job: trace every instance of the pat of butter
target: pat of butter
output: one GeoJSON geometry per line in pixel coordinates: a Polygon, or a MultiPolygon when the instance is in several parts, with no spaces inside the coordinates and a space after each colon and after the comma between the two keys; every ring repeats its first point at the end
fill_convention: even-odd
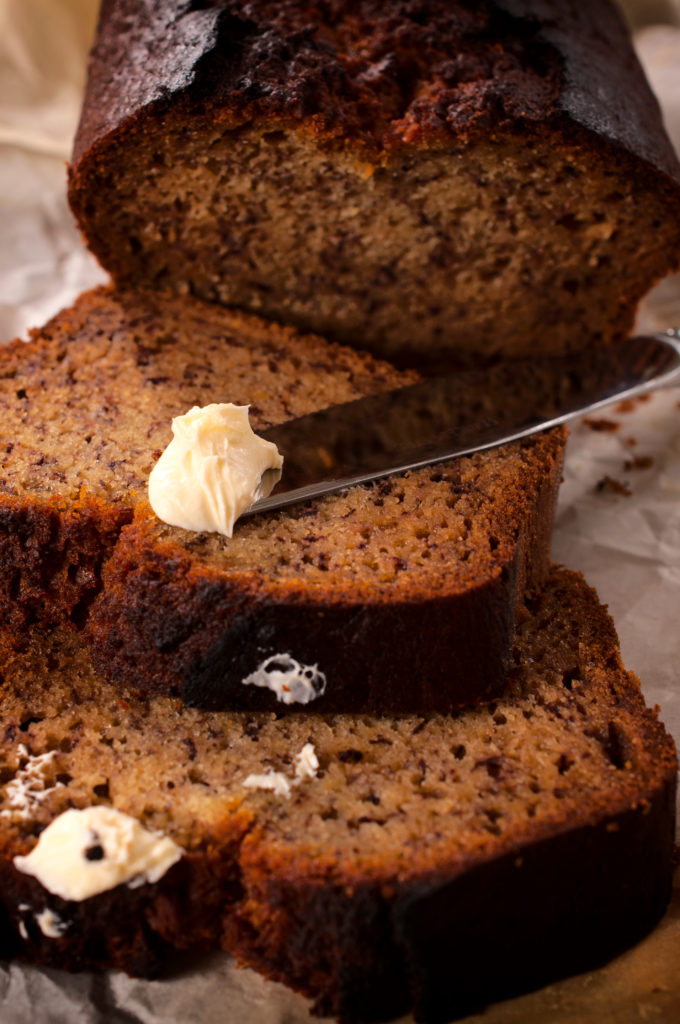
{"type": "Polygon", "coordinates": [[[33,876],[50,892],[66,900],[81,901],[126,882],[132,889],[144,883],[156,883],[182,855],[182,849],[169,838],[144,829],[136,819],[107,806],[94,806],[82,810],[70,809],[58,816],[41,834],[37,844],[29,855],[14,857],[14,865],[18,870],[33,876]]]}
{"type": "Polygon", "coordinates": [[[192,408],[187,414],[172,419],[173,439],[152,470],[149,480],[149,500],[156,515],[168,524],[199,532],[217,532],[231,538],[235,521],[256,501],[268,495],[277,481],[273,473],[265,483],[262,476],[269,470],[280,470],[284,462],[275,444],[257,436],[250,426],[247,407],[225,403],[192,408]]]}

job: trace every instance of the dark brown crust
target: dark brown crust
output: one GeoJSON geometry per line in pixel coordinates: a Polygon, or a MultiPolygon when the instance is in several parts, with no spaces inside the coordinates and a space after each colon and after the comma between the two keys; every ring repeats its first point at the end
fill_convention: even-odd
{"type": "Polygon", "coordinates": [[[662,128],[656,102],[636,60],[626,29],[614,5],[605,0],[583,6],[572,0],[499,0],[471,5],[435,0],[307,0],[258,0],[245,6],[237,0],[171,0],[105,0],[89,71],[88,91],[74,150],[73,189],[78,192],[81,161],[95,155],[97,144],[128,128],[141,115],[157,116],[179,101],[189,116],[208,107],[221,118],[241,120],[258,117],[306,125],[319,139],[360,146],[376,157],[396,147],[493,131],[571,123],[620,146],[669,176],[680,179],[680,168],[662,128]]]}
{"type": "Polygon", "coordinates": [[[178,694],[190,706],[216,709],[293,711],[297,713],[447,711],[476,699],[489,699],[502,690],[513,634],[517,574],[512,567],[469,593],[409,601],[369,601],[313,603],[309,594],[296,587],[272,597],[255,589],[249,593],[225,577],[198,577],[189,561],[159,559],[154,551],[137,547],[134,529],[125,532],[107,571],[104,594],[89,623],[87,633],[97,667],[113,682],[143,692],[178,694]],[[241,684],[267,657],[289,653],[302,665],[317,665],[327,678],[326,692],[311,703],[282,706],[269,689],[241,684]],[[134,569],[117,575],[120,566],[134,561],[134,569]],[[451,678],[451,661],[460,669],[451,678]]]}
{"type": "Polygon", "coordinates": [[[556,571],[545,594],[535,601],[533,625],[565,609],[570,622],[579,623],[578,658],[590,685],[601,689],[603,703],[631,715],[635,724],[631,742],[644,754],[638,768],[605,776],[579,810],[553,818],[527,819],[514,830],[461,852],[442,851],[430,868],[408,862],[398,878],[377,861],[359,868],[352,859],[338,860],[335,850],[307,852],[305,837],[281,843],[280,823],[270,828],[254,807],[224,808],[223,832],[204,836],[203,846],[171,869],[158,885],[131,890],[124,886],[77,905],[50,896],[30,877],[15,870],[10,858],[31,848],[31,837],[0,842],[0,948],[5,953],[72,970],[111,966],[135,973],[157,973],[172,947],[199,950],[218,944],[274,980],[282,981],[316,1000],[315,1010],[351,1022],[388,1019],[415,1007],[417,1020],[436,1024],[570,973],[598,966],[649,931],[664,911],[672,886],[676,761],[672,742],[652,711],[644,708],[637,680],[622,669],[612,622],[578,574],[556,571]],[[47,906],[71,924],[60,938],[47,940],[35,926],[34,914],[47,906]],[[21,941],[16,922],[22,921],[29,937],[21,941]]]}
{"type": "Polygon", "coordinates": [[[104,588],[92,611],[86,631],[96,669],[113,681],[143,692],[179,694],[187,704],[205,708],[243,710],[292,710],[309,713],[438,711],[443,714],[474,700],[490,699],[502,691],[517,617],[526,593],[539,588],[547,576],[549,541],[562,466],[564,434],[557,432],[524,442],[527,452],[526,479],[520,508],[504,510],[516,536],[506,556],[498,558],[487,580],[459,592],[440,590],[405,596],[322,588],[318,593],[302,584],[281,584],[213,571],[197,563],[171,542],[161,546],[155,542],[143,512],[123,532],[105,571],[104,588]],[[269,656],[289,653],[302,664],[316,665],[327,675],[326,693],[306,705],[280,705],[268,689],[241,684],[269,656]]]}
{"type": "Polygon", "coordinates": [[[651,930],[667,905],[672,891],[667,860],[673,856],[675,783],[669,776],[665,785],[640,806],[545,840],[518,853],[511,851],[490,865],[479,865],[451,883],[441,879],[413,888],[395,907],[395,926],[413,982],[415,1019],[434,1023],[481,1009],[486,1003],[514,996],[558,979],[600,966],[651,930]],[[458,983],[452,992],[449,967],[454,956],[458,983]],[[496,922],[491,937],[484,924],[493,914],[496,922]],[[598,885],[597,877],[607,873],[607,883],[598,885]],[[452,942],[450,923],[455,917],[456,929],[452,942]],[[570,877],[569,888],[560,883],[564,877],[570,877]]]}
{"type": "Polygon", "coordinates": [[[672,765],[666,764],[664,781],[636,808],[605,814],[586,823],[562,823],[543,839],[519,838],[509,849],[490,859],[442,870],[436,877],[411,879],[402,884],[368,883],[351,885],[293,877],[264,853],[245,881],[251,901],[270,908],[265,939],[250,926],[251,905],[242,920],[238,910],[226,933],[230,950],[272,980],[284,982],[315,999],[314,1012],[349,1022],[390,1019],[412,1010],[417,1021],[438,1024],[481,1010],[488,1003],[514,996],[576,973],[599,967],[649,932],[663,913],[671,896],[676,783],[672,765]],[[318,946],[309,941],[309,934],[319,936],[318,946]]]}
{"type": "Polygon", "coordinates": [[[132,518],[129,510],[112,508],[86,495],[74,504],[67,506],[55,499],[51,504],[0,493],[0,602],[4,623],[19,631],[32,622],[45,623],[68,619],[79,625],[85,619],[89,605],[101,586],[101,566],[111,552],[122,526],[132,518]]]}

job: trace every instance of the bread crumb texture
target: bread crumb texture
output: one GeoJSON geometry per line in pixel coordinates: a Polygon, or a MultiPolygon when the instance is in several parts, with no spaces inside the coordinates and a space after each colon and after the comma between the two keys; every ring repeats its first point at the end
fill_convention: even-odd
{"type": "Polygon", "coordinates": [[[94,675],[77,637],[56,632],[45,647],[36,633],[4,668],[3,710],[5,738],[1,813],[22,847],[62,808],[105,802],[168,834],[185,849],[201,848],[217,834],[225,815],[244,805],[267,831],[269,848],[290,852],[290,871],[303,863],[313,870],[330,850],[335,872],[405,877],[470,848],[497,848],[500,840],[533,835],[538,822],[541,829],[630,799],[644,779],[655,776],[657,748],[648,742],[662,731],[643,704],[636,681],[621,670],[614,631],[589,592],[579,606],[573,599],[579,586],[566,572],[555,573],[546,595],[535,600],[533,615],[520,627],[507,691],[498,702],[450,716],[289,716],[210,713],[184,708],[171,699],[141,700],[130,693],[120,694],[94,675]],[[272,770],[294,775],[295,759],[306,744],[312,744],[321,767],[283,803],[267,794],[247,794],[242,783],[249,774],[272,770]],[[29,817],[17,810],[12,780],[38,773],[42,780],[29,817]],[[28,680],[32,680],[30,708],[25,705],[28,680]]]}

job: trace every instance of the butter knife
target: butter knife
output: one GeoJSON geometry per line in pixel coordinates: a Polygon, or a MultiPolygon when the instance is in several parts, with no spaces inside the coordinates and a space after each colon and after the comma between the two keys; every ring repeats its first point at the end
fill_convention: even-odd
{"type": "Polygon", "coordinates": [[[607,348],[560,357],[547,357],[506,363],[490,369],[424,379],[418,383],[332,407],[260,431],[261,436],[276,443],[284,459],[282,474],[269,496],[254,503],[244,516],[278,509],[352,486],[512,442],[616,403],[644,395],[655,389],[680,384],[680,327],[659,334],[635,337],[607,348]]]}

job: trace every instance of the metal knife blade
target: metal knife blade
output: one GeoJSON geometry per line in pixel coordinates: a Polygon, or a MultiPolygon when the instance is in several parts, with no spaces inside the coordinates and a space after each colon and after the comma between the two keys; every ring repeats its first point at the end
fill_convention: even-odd
{"type": "Polygon", "coordinates": [[[331,407],[259,432],[264,438],[275,442],[284,458],[282,475],[269,496],[254,503],[244,516],[273,510],[356,485],[504,444],[664,386],[680,383],[680,328],[662,334],[639,337],[593,352],[507,363],[493,369],[425,379],[417,384],[331,407]]]}

